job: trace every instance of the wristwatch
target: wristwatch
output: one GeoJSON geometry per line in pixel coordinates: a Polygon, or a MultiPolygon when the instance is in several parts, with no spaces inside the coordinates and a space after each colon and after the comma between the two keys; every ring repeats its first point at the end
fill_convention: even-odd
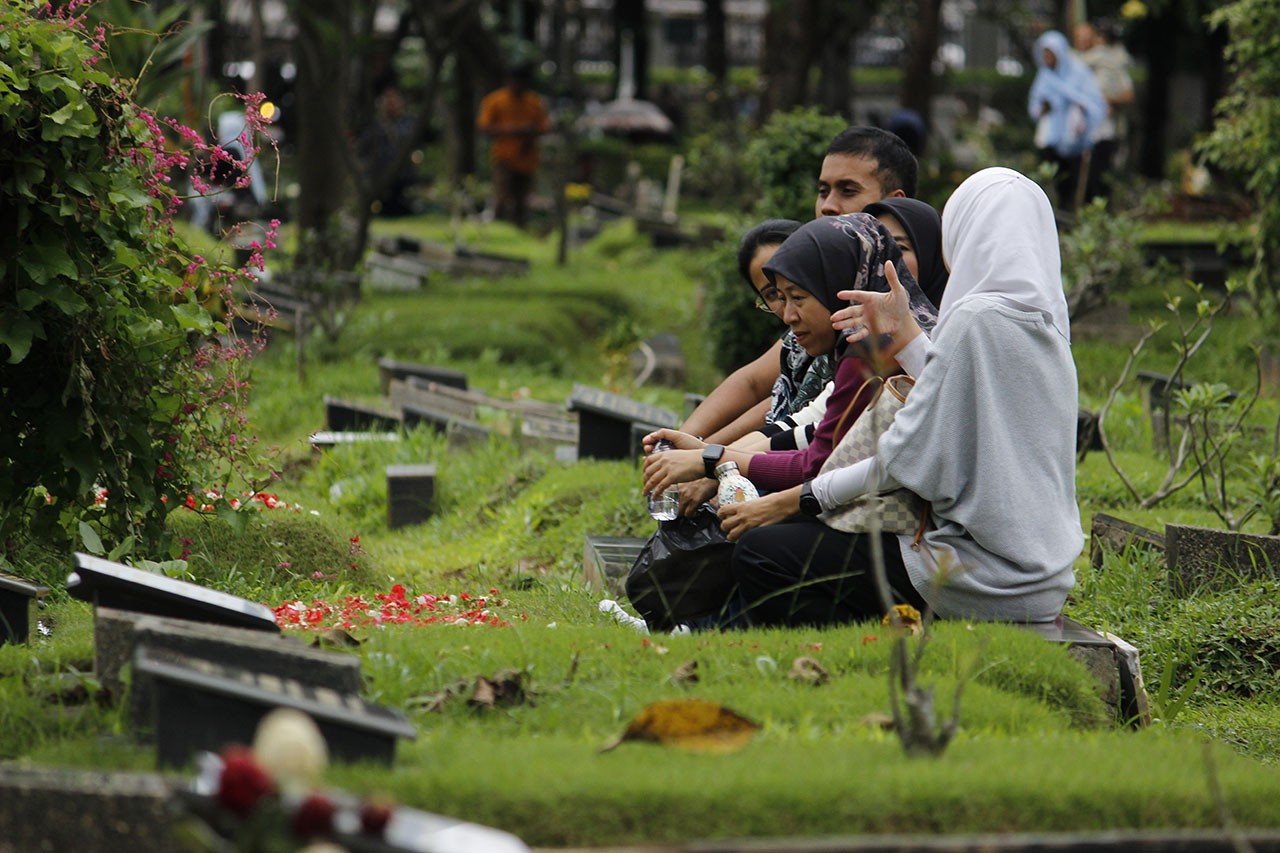
{"type": "Polygon", "coordinates": [[[799,498],[799,507],[802,514],[815,517],[821,514],[823,510],[818,499],[814,494],[812,488],[812,480],[806,480],[802,486],[799,498]]]}
{"type": "Polygon", "coordinates": [[[716,444],[709,444],[702,450],[702,457],[706,477],[712,479],[716,479],[715,469],[726,449],[724,445],[716,444]]]}

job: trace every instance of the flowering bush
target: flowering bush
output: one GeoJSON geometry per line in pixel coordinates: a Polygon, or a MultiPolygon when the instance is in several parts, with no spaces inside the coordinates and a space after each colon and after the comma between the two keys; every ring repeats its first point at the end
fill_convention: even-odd
{"type": "MultiPolygon", "coordinates": [[[[0,134],[9,142],[0,149],[0,206],[17,226],[0,232],[0,445],[0,556],[16,547],[16,533],[64,545],[77,534],[90,550],[101,550],[100,537],[163,542],[164,497],[190,494],[197,484],[255,475],[251,441],[244,441],[245,361],[255,347],[229,336],[220,320],[237,271],[212,265],[189,252],[172,229],[172,215],[183,201],[172,185],[182,175],[199,186],[195,155],[208,167],[246,167],[175,121],[155,116],[133,102],[133,82],[113,78],[103,61],[110,32],[104,24],[88,27],[83,0],[54,5],[0,0],[0,134]]],[[[247,98],[251,142],[256,101],[247,98]]]]}
{"type": "Polygon", "coordinates": [[[380,627],[387,624],[404,624],[420,626],[438,624],[506,627],[510,625],[493,610],[506,604],[496,588],[491,588],[487,596],[474,596],[469,593],[453,594],[423,594],[411,597],[403,585],[395,584],[388,593],[374,594],[372,601],[361,595],[346,596],[339,603],[314,599],[309,606],[300,600],[291,601],[274,608],[277,624],[286,629],[328,630],[342,628],[380,627]]]}

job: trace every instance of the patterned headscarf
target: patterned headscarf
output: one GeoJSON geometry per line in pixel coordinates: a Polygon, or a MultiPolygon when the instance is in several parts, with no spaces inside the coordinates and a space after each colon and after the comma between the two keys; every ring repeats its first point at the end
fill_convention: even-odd
{"type": "MultiPolygon", "coordinates": [[[[893,262],[899,277],[909,296],[910,309],[917,323],[926,334],[931,333],[937,321],[937,311],[907,269],[895,240],[875,217],[861,212],[834,217],[824,217],[808,223],[788,238],[764,267],[764,272],[772,280],[780,275],[813,295],[832,313],[849,304],[835,295],[843,290],[889,291],[884,272],[884,262],[893,262]]],[[[863,341],[851,346],[841,336],[835,344],[834,355],[838,359],[852,353],[867,359],[871,344],[863,341]]]]}

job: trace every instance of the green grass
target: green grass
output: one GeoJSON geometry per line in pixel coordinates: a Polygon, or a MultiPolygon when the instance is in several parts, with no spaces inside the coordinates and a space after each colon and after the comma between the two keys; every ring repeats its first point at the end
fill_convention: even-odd
{"type": "MultiPolygon", "coordinates": [[[[492,608],[510,627],[402,626],[357,630],[370,699],[408,712],[420,738],[401,746],[393,768],[335,767],[328,780],[360,792],[381,791],[411,805],[507,828],[534,844],[600,845],[759,835],[1216,826],[1218,814],[1206,784],[1206,738],[1231,812],[1241,824],[1274,825],[1280,751],[1280,688],[1272,684],[1280,653],[1280,582],[1252,581],[1179,599],[1170,591],[1161,566],[1138,554],[1111,555],[1094,571],[1082,555],[1068,613],[1137,644],[1159,723],[1139,733],[1116,729],[1091,677],[1060,648],[1014,627],[940,623],[922,666],[945,712],[959,672],[977,666],[963,699],[961,734],[940,759],[907,759],[893,736],[860,724],[865,714],[886,711],[887,640],[881,626],[643,638],[601,616],[578,574],[585,534],[645,535],[653,526],[643,509],[636,466],[620,462],[557,463],[550,452],[521,449],[503,435],[462,451],[427,431],[409,432],[400,441],[311,452],[304,436],[322,426],[324,393],[375,401],[381,354],[465,369],[473,386],[496,396],[564,400],[575,381],[607,387],[678,410],[682,389],[632,389],[623,357],[635,337],[674,330],[690,363],[688,389],[707,390],[716,378],[702,345],[700,253],[653,251],[627,226],[615,226],[556,268],[553,245],[499,225],[464,224],[458,233],[468,246],[531,257],[532,271],[520,278],[450,280],[438,275],[420,295],[366,295],[338,342],[309,341],[305,378],[297,377],[292,341],[278,336],[254,365],[251,421],[264,446],[277,446],[284,479],[270,488],[299,509],[263,512],[239,535],[222,522],[177,511],[169,523],[189,548],[189,577],[269,604],[384,592],[397,581],[416,593],[498,592],[492,608]],[[717,700],[765,726],[749,746],[736,756],[692,755],[644,743],[600,755],[596,750],[648,702],[683,695],[717,700]],[[423,525],[387,530],[385,465],[433,461],[438,467],[436,513],[423,525]],[[422,711],[421,701],[454,684],[506,669],[523,670],[535,694],[533,703],[482,713],[456,697],[437,712],[422,711]],[[794,657],[815,656],[833,674],[831,683],[814,689],[785,677],[794,657]],[[681,688],[669,676],[685,661],[698,660],[701,681],[681,688]]],[[[59,671],[87,672],[92,656],[89,608],[54,595],[55,633],[24,648],[0,647],[0,757],[79,766],[146,768],[152,751],[128,742],[118,710],[93,707],[65,708],[42,697],[43,676],[59,671]]],[[[1076,483],[1083,523],[1103,511],[1158,529],[1166,522],[1216,524],[1199,491],[1188,488],[1152,509],[1138,510],[1100,453],[1080,464],[1076,483]]],[[[1151,448],[1150,425],[1136,386],[1124,389],[1106,424],[1119,460],[1143,491],[1159,482],[1166,464],[1151,448]]],[[[1257,322],[1244,314],[1226,317],[1192,375],[1244,388],[1249,381],[1247,346],[1257,322]]],[[[1126,355],[1122,345],[1081,338],[1074,343],[1084,405],[1097,408],[1126,355]]],[[[421,218],[376,224],[377,231],[454,240],[446,220],[421,218]]],[[[30,552],[18,568],[57,586],[68,569],[62,556],[30,552]]],[[[1136,323],[1160,312],[1159,293],[1124,293],[1136,323]]],[[[1168,335],[1151,344],[1155,367],[1169,364],[1168,335]]],[[[501,432],[503,420],[486,412],[484,420],[501,432]]]]}

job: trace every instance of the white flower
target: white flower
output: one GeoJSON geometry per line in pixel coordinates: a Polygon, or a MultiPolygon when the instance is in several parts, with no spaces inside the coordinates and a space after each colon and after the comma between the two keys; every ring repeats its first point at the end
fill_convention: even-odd
{"type": "Polygon", "coordinates": [[[314,786],[319,780],[328,762],[327,745],[315,722],[306,714],[291,708],[276,708],[267,714],[258,725],[253,744],[254,757],[277,781],[284,791],[302,793],[314,786]]]}

